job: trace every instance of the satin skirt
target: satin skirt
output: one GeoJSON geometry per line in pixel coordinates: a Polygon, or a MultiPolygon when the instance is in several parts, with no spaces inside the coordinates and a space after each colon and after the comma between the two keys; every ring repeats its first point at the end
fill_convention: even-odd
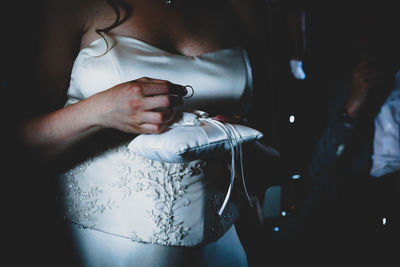
{"type": "Polygon", "coordinates": [[[233,226],[217,241],[203,246],[195,247],[175,247],[133,242],[128,239],[112,235],[95,230],[84,228],[70,222],[71,231],[78,253],[79,260],[82,266],[93,267],[185,267],[189,266],[198,267],[222,267],[226,266],[233,267],[248,267],[246,254],[238,237],[235,227],[233,226]]]}

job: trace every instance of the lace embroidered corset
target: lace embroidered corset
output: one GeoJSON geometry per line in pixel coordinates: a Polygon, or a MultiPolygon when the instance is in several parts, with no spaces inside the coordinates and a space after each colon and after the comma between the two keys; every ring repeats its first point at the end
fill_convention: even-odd
{"type": "Polygon", "coordinates": [[[176,246],[193,246],[214,241],[221,236],[232,224],[238,213],[236,207],[230,203],[225,210],[222,217],[217,214],[225,194],[214,182],[208,179],[220,178],[227,175],[217,162],[208,163],[199,160],[186,163],[165,163],[143,158],[132,153],[128,150],[127,145],[122,145],[84,162],[60,176],[63,193],[63,200],[66,219],[79,225],[130,239],[134,241],[176,246]]]}
{"type": "MultiPolygon", "coordinates": [[[[230,201],[221,216],[217,214],[224,198],[229,177],[225,159],[216,158],[209,161],[197,160],[186,163],[167,163],[143,158],[128,150],[126,143],[97,154],[59,176],[65,218],[76,224],[140,242],[153,243],[174,246],[193,246],[214,241],[230,228],[238,214],[237,207],[230,201]]],[[[153,78],[169,80],[174,83],[191,85],[195,91],[195,95],[190,101],[199,107],[206,108],[217,103],[232,108],[248,96],[251,88],[251,73],[246,55],[242,49],[236,48],[220,50],[196,57],[188,57],[171,54],[144,42],[128,37],[113,37],[113,48],[105,55],[106,46],[103,40],[96,40],[89,47],[82,50],[75,61],[70,82],[67,105],[73,104],[98,92],[123,82],[146,76],[153,78]]]]}

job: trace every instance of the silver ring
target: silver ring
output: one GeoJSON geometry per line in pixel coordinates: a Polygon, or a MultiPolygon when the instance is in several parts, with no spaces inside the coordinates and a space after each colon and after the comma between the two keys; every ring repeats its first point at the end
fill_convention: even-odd
{"type": "Polygon", "coordinates": [[[186,96],[188,95],[184,96],[185,99],[191,98],[194,94],[194,90],[193,87],[189,85],[184,85],[186,86],[182,86],[187,90],[185,91],[189,92],[188,88],[192,89],[191,90],[191,92],[190,96],[186,96]]]}

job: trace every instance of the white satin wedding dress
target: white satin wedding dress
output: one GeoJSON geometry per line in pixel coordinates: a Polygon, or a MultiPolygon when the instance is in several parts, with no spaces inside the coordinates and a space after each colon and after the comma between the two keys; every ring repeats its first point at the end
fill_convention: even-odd
{"type": "MultiPolygon", "coordinates": [[[[225,159],[219,158],[205,161],[197,160],[186,163],[167,163],[143,158],[133,154],[127,149],[127,143],[108,148],[104,151],[86,159],[64,173],[59,177],[64,216],[71,228],[84,266],[247,266],[247,259],[233,224],[238,215],[238,210],[233,200],[227,205],[222,216],[217,214],[225,195],[229,178],[225,159]]],[[[251,71],[247,56],[242,48],[230,48],[208,53],[198,56],[184,56],[171,53],[135,38],[122,36],[106,37],[111,48],[106,54],[107,46],[105,40],[99,38],[80,51],[75,61],[72,72],[66,105],[70,105],[120,83],[145,77],[167,80],[173,83],[191,86],[194,90],[193,97],[185,100],[183,110],[189,106],[204,110],[217,107],[222,107],[227,110],[236,110],[245,107],[251,93],[251,71]]]]}

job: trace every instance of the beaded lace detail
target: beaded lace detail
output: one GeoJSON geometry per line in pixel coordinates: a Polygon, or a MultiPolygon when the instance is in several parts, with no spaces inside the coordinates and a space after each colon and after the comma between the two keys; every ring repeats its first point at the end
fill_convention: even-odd
{"type": "MultiPolygon", "coordinates": [[[[166,245],[180,245],[180,243],[190,230],[190,227],[185,226],[184,221],[177,221],[174,217],[174,211],[178,208],[188,206],[190,203],[189,199],[185,198],[185,191],[187,187],[182,185],[181,181],[184,177],[199,174],[204,168],[205,161],[196,161],[188,163],[167,163],[153,160],[141,157],[131,152],[127,147],[123,147],[122,154],[127,161],[134,162],[133,166],[142,166],[132,172],[129,165],[121,163],[126,168],[122,168],[124,174],[119,179],[118,187],[124,192],[121,193],[130,195],[132,191],[137,192],[147,190],[148,194],[156,203],[154,209],[147,211],[147,215],[151,220],[157,224],[149,241],[152,243],[166,245]]],[[[130,238],[134,241],[144,241],[134,230],[130,238]]]]}
{"type": "Polygon", "coordinates": [[[105,201],[101,201],[102,198],[99,196],[103,194],[103,191],[97,187],[92,187],[88,190],[83,190],[78,184],[77,178],[74,176],[68,176],[68,183],[66,195],[72,196],[69,203],[66,217],[69,218],[74,218],[75,222],[85,227],[95,227],[95,223],[93,222],[92,217],[94,214],[107,212],[105,210],[110,210],[115,206],[115,202],[109,199],[105,201]]]}
{"type": "Polygon", "coordinates": [[[180,245],[191,229],[182,221],[177,220],[174,215],[176,210],[190,205],[190,200],[185,197],[187,187],[182,182],[183,178],[199,174],[204,170],[205,162],[199,160],[186,163],[167,163],[144,158],[130,152],[126,145],[109,150],[100,157],[108,157],[115,163],[117,176],[111,178],[107,185],[86,186],[82,188],[79,181],[96,160],[96,158],[88,160],[65,173],[63,178],[65,182],[66,218],[84,227],[102,230],[96,225],[94,217],[119,208],[119,204],[123,201],[128,201],[136,192],[144,192],[151,199],[154,204],[152,208],[146,211],[146,217],[153,222],[152,234],[148,236],[141,236],[141,232],[134,228],[123,236],[133,241],[144,242],[166,245],[180,245]],[[110,189],[114,194],[106,194],[110,189]],[[109,196],[115,196],[112,200],[109,196]]]}

